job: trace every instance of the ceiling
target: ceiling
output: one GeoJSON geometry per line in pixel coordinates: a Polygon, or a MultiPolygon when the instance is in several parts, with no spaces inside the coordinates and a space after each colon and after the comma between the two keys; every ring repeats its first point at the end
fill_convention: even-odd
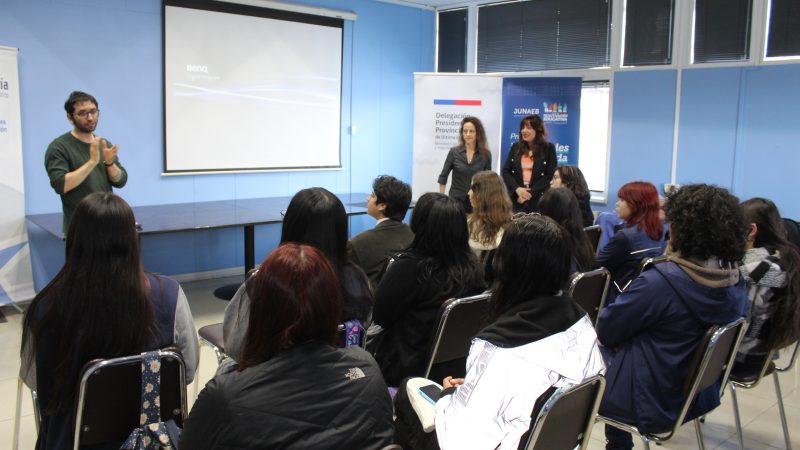
{"type": "Polygon", "coordinates": [[[441,9],[459,6],[464,6],[472,4],[480,3],[475,0],[402,0],[377,0],[386,3],[391,3],[409,6],[430,9],[441,9]]]}

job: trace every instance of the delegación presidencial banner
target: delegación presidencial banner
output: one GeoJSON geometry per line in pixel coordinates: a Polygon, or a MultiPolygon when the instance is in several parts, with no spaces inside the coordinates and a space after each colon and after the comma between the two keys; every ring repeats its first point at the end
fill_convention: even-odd
{"type": "Polygon", "coordinates": [[[27,234],[25,226],[25,207],[20,117],[20,96],[17,57],[17,49],[0,46],[0,160],[4,162],[0,166],[0,305],[14,304],[29,300],[34,296],[30,257],[27,234]]]}
{"type": "MultiPolygon", "coordinates": [[[[426,192],[438,192],[438,177],[441,171],[446,157],[451,147],[458,145],[461,120],[467,116],[477,117],[483,123],[487,136],[488,145],[492,155],[493,170],[497,171],[500,166],[501,96],[502,78],[495,76],[415,73],[414,135],[412,188],[414,200],[426,192]]],[[[446,193],[449,189],[449,180],[446,193]]]]}

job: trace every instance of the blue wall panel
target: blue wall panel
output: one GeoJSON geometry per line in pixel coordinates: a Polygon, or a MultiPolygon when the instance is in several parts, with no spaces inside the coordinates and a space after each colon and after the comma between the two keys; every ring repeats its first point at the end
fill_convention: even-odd
{"type": "Polygon", "coordinates": [[[800,202],[798,177],[800,173],[800,64],[743,69],[743,91],[741,123],[737,135],[734,192],[743,199],[758,196],[770,198],[775,202],[784,216],[800,219],[800,202]]]}
{"type": "Polygon", "coordinates": [[[653,182],[661,191],[662,185],[670,181],[675,100],[676,72],[671,70],[619,72],[615,75],[613,89],[613,100],[611,151],[609,174],[609,185],[608,206],[598,209],[613,210],[617,198],[616,193],[621,186],[630,181],[643,180],[653,182]]]}
{"type": "Polygon", "coordinates": [[[681,91],[681,108],[676,182],[682,184],[697,182],[712,183],[730,189],[732,188],[734,155],[736,146],[736,132],[740,109],[741,68],[720,68],[683,70],[681,91]]]}
{"type": "MultiPolygon", "coordinates": [[[[356,12],[358,20],[345,22],[344,45],[342,132],[342,169],[334,171],[176,176],[162,177],[163,151],[161,0],[4,0],[0,20],[0,44],[19,48],[26,209],[27,215],[60,211],[60,200],[50,187],[43,166],[43,153],[51,140],[71,128],[62,107],[70,90],[84,90],[97,96],[103,114],[97,132],[120,146],[120,159],[129,171],[129,183],[118,193],[134,206],[269,196],[290,196],[303,187],[322,186],[338,193],[369,191],[373,177],[386,172],[410,182],[413,117],[413,72],[434,70],[435,12],[367,0],[317,0],[307,4],[356,12]],[[349,136],[350,125],[357,126],[357,135],[349,136]]],[[[147,269],[170,274],[216,270],[243,264],[241,230],[222,230],[183,235],[175,234],[143,239],[147,269]]],[[[267,226],[256,229],[257,257],[260,261],[277,242],[281,227],[267,226]]],[[[54,273],[51,253],[46,261],[35,261],[43,252],[33,252],[36,289],[40,289],[54,273]]],[[[353,233],[372,226],[374,222],[366,218],[354,221],[353,233]]],[[[313,116],[309,121],[309,130],[313,131],[313,116]]],[[[32,232],[32,239],[43,234],[32,232]]]]}

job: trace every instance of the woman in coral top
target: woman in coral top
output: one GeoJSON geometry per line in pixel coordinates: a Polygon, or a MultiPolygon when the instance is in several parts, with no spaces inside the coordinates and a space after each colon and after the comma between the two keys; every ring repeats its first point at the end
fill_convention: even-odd
{"type": "Polygon", "coordinates": [[[542,195],[549,187],[557,166],[557,158],[554,144],[547,141],[547,131],[539,114],[524,117],[520,123],[519,142],[513,144],[503,168],[502,175],[516,212],[538,212],[538,202],[542,195]]]}

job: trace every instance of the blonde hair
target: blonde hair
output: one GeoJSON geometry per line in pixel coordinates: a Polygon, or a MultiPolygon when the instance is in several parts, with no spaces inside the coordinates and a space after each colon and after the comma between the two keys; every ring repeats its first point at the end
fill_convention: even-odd
{"type": "Polygon", "coordinates": [[[490,171],[481,171],[473,176],[471,189],[473,194],[472,198],[473,210],[468,219],[470,238],[485,245],[490,245],[495,242],[497,234],[510,222],[512,214],[512,204],[504,184],[497,173],[490,171]]]}

